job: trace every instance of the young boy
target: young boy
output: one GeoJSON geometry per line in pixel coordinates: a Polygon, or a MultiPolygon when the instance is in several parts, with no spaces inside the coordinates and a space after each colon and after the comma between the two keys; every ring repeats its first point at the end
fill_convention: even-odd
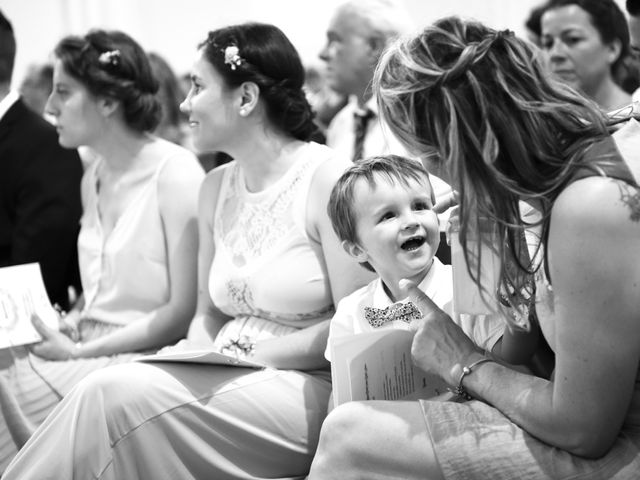
{"type": "Polygon", "coordinates": [[[411,319],[421,314],[405,303],[398,287],[398,280],[405,278],[413,280],[440,308],[451,316],[480,348],[490,353],[504,333],[505,323],[497,315],[485,316],[455,315],[452,311],[453,283],[451,266],[444,265],[434,256],[439,244],[438,217],[433,210],[434,198],[428,173],[419,162],[392,155],[369,158],[359,161],[346,170],[333,189],[329,200],[328,211],[333,227],[347,252],[364,266],[378,274],[379,278],[341,300],[331,322],[328,344],[325,355],[330,360],[330,343],[339,336],[361,333],[381,328],[395,328],[408,329],[411,319]]]}

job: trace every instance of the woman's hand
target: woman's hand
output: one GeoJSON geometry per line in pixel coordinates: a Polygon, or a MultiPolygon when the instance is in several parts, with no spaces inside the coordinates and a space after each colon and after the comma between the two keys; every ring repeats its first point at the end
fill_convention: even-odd
{"type": "Polygon", "coordinates": [[[31,347],[31,352],[45,359],[59,361],[68,360],[77,357],[79,349],[75,342],[66,335],[56,330],[49,328],[37,315],[33,315],[31,321],[35,328],[42,337],[42,341],[36,344],[31,347]]]}
{"type": "Polygon", "coordinates": [[[449,209],[458,205],[458,192],[454,190],[450,190],[437,196],[435,200],[435,204],[433,209],[437,214],[443,213],[449,209]]]}
{"type": "Polygon", "coordinates": [[[415,320],[410,324],[415,333],[412,346],[412,356],[414,364],[425,371],[437,374],[451,385],[457,385],[463,366],[473,362],[472,357],[478,355],[479,351],[458,325],[412,282],[405,279],[400,281],[399,286],[407,295],[410,300],[419,308],[424,316],[419,320],[415,320]]]}
{"type": "Polygon", "coordinates": [[[63,312],[54,306],[59,315],[59,331],[68,337],[74,342],[78,342],[80,340],[80,336],[78,326],[78,322],[80,318],[80,314],[78,310],[73,310],[67,313],[63,312]]]}

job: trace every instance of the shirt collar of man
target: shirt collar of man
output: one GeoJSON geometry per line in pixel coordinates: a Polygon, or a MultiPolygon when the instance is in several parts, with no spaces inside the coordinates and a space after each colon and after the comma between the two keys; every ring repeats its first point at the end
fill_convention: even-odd
{"type": "Polygon", "coordinates": [[[19,100],[20,96],[16,91],[10,90],[8,94],[0,101],[0,121],[11,107],[13,104],[19,100]]]}

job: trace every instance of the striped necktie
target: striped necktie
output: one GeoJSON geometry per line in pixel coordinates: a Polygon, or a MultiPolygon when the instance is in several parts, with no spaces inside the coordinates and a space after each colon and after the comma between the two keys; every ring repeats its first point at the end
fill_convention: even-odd
{"type": "Polygon", "coordinates": [[[374,112],[367,108],[366,111],[354,112],[354,131],[355,135],[353,156],[352,161],[357,161],[363,157],[364,145],[364,141],[366,136],[368,121],[374,117],[374,112]]]}

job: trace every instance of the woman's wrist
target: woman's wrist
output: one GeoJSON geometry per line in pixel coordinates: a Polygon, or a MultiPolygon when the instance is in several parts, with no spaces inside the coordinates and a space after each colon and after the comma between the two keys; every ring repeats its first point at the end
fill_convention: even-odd
{"type": "Polygon", "coordinates": [[[465,386],[465,383],[471,375],[475,373],[478,367],[487,362],[491,362],[494,360],[491,357],[479,352],[474,352],[465,359],[464,363],[457,363],[452,366],[451,371],[452,383],[453,388],[450,390],[458,396],[471,400],[471,396],[468,392],[465,386]]]}
{"type": "Polygon", "coordinates": [[[70,350],[70,354],[69,359],[76,359],[83,358],[83,346],[82,342],[77,341],[70,350]]]}

